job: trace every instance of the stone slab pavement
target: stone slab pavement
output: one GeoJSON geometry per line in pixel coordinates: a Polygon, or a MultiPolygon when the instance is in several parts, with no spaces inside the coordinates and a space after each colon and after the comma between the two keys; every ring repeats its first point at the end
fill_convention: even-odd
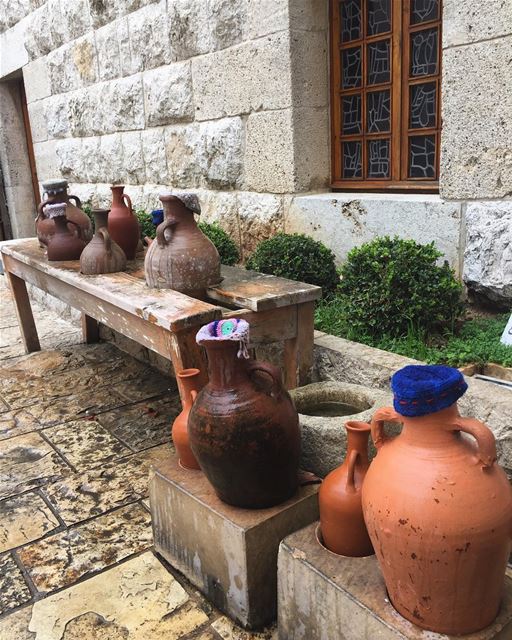
{"type": "Polygon", "coordinates": [[[148,473],[150,465],[163,459],[174,448],[170,439],[170,424],[181,408],[174,381],[107,343],[82,345],[80,329],[47,309],[34,304],[34,312],[43,351],[25,356],[10,293],[3,275],[0,280],[0,640],[176,640],[273,640],[278,637],[275,627],[257,634],[245,632],[209,604],[185,578],[154,554],[148,501],[148,473]]]}

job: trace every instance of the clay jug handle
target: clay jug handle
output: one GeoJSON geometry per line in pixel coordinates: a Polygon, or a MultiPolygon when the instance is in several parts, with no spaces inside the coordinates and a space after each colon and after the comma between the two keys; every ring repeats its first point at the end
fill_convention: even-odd
{"type": "Polygon", "coordinates": [[[76,206],[77,208],[82,209],[82,205],[81,201],[79,197],[74,195],[68,195],[68,200],[75,200],[76,206]]]}
{"type": "Polygon", "coordinates": [[[484,469],[492,467],[497,458],[496,444],[494,435],[487,425],[473,418],[465,418],[459,416],[456,420],[454,425],[450,425],[453,430],[459,430],[472,436],[475,438],[478,446],[478,457],[484,469]]]}
{"type": "Polygon", "coordinates": [[[260,371],[269,375],[272,379],[271,396],[276,399],[281,395],[283,387],[282,384],[281,371],[276,367],[268,363],[262,363],[252,360],[250,360],[245,363],[249,374],[255,371],[260,371]]]}
{"type": "Polygon", "coordinates": [[[103,238],[104,246],[105,244],[105,249],[108,254],[111,254],[111,239],[107,229],[105,228],[100,228],[97,233],[103,238]]]}
{"type": "Polygon", "coordinates": [[[49,203],[47,201],[44,201],[40,202],[37,208],[37,216],[35,219],[36,224],[39,220],[45,219],[44,211],[44,207],[49,203]]]}
{"type": "Polygon", "coordinates": [[[384,431],[384,421],[393,422],[402,422],[401,416],[391,407],[384,407],[377,410],[373,416],[371,422],[371,433],[373,442],[376,448],[378,449],[385,443],[388,438],[384,431]]]}
{"type": "Polygon", "coordinates": [[[166,218],[157,228],[156,233],[156,237],[158,245],[164,247],[167,243],[167,241],[164,234],[165,230],[174,226],[178,223],[174,218],[166,218]]]}
{"type": "Polygon", "coordinates": [[[198,393],[196,390],[191,390],[190,395],[192,402],[193,403],[194,403],[197,397],[198,393]]]}
{"type": "Polygon", "coordinates": [[[130,212],[133,212],[132,204],[131,199],[128,194],[123,193],[122,198],[122,199],[127,201],[127,205],[130,210],[130,212]]]}
{"type": "Polygon", "coordinates": [[[350,493],[355,493],[356,489],[355,484],[355,472],[357,461],[359,454],[356,450],[352,450],[349,455],[348,460],[348,470],[346,484],[346,491],[350,493]]]}

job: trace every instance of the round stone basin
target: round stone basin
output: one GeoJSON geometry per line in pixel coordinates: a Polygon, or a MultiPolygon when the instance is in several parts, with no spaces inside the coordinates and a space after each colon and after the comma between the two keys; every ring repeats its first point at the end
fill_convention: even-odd
{"type": "MultiPolygon", "coordinates": [[[[350,420],[370,422],[373,414],[377,408],[392,404],[390,394],[380,390],[353,384],[334,381],[326,381],[308,385],[295,389],[290,392],[299,415],[302,437],[302,446],[301,467],[322,477],[341,464],[346,454],[347,437],[344,423],[350,420]]],[[[370,445],[370,455],[374,452],[373,445],[370,445]]]]}

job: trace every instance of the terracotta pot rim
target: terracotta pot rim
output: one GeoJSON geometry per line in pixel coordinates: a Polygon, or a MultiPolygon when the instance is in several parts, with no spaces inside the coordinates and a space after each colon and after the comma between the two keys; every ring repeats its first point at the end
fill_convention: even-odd
{"type": "MultiPolygon", "coordinates": [[[[320,521],[315,528],[315,538],[318,544],[327,552],[336,558],[348,558],[352,559],[352,557],[343,555],[332,551],[326,547],[322,540],[321,527],[320,521]]],[[[375,556],[375,553],[364,556],[354,556],[357,558],[367,558],[375,556]]]]}
{"type": "Polygon", "coordinates": [[[371,424],[366,422],[354,420],[350,420],[345,422],[345,426],[348,431],[364,433],[371,433],[371,424]]]}
{"type": "Polygon", "coordinates": [[[177,375],[180,379],[193,377],[199,374],[200,370],[197,368],[189,368],[181,371],[177,373],[177,375]]]}
{"type": "Polygon", "coordinates": [[[118,189],[124,189],[125,187],[125,185],[124,184],[121,184],[117,185],[111,185],[111,190],[118,189]]]}

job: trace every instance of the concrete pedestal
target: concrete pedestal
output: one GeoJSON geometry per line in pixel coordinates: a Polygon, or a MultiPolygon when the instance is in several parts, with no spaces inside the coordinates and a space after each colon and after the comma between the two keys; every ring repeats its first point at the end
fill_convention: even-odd
{"type": "Polygon", "coordinates": [[[150,480],[150,500],[155,548],[171,565],[183,573],[216,606],[246,628],[259,628],[275,620],[277,607],[277,556],[280,541],[291,533],[318,519],[318,485],[309,485],[301,488],[293,498],[276,507],[260,510],[238,509],[225,504],[219,500],[202,472],[182,469],[174,455],[152,470],[150,480]]]}
{"type": "MultiPolygon", "coordinates": [[[[287,537],[280,545],[278,564],[278,580],[279,640],[451,640],[456,638],[423,630],[403,618],[392,606],[387,598],[386,588],[375,556],[364,558],[348,558],[337,556],[321,546],[316,537],[317,522],[287,537]]],[[[510,640],[512,636],[512,569],[507,571],[505,595],[500,612],[493,625],[475,634],[457,636],[457,640],[510,640]]]]}

